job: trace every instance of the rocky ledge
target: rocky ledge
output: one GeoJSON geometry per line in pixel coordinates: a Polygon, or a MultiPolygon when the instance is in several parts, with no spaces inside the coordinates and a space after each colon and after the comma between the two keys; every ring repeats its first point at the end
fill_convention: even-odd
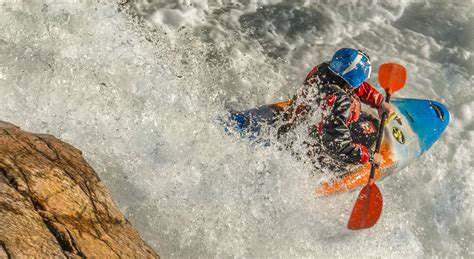
{"type": "Polygon", "coordinates": [[[11,124],[0,121],[0,258],[19,258],[27,257],[42,258],[49,257],[136,258],[155,258],[159,257],[140,237],[113,202],[110,195],[94,171],[83,158],[81,152],[72,146],[50,135],[28,133],[11,124]]]}

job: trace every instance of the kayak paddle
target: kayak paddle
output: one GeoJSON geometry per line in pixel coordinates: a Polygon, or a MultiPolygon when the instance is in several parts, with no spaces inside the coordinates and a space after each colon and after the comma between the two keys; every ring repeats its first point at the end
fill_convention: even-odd
{"type": "MultiPolygon", "coordinates": [[[[369,179],[367,185],[361,190],[353,208],[348,224],[348,229],[355,230],[369,228],[376,224],[382,212],[383,202],[382,195],[374,180],[376,170],[378,166],[371,162],[371,169],[369,179]]],[[[378,79],[380,84],[386,92],[386,102],[390,101],[391,94],[403,88],[406,80],[406,69],[401,65],[393,63],[387,63],[379,66],[378,79]]],[[[384,113],[380,121],[378,135],[375,149],[375,153],[379,153],[382,140],[385,122],[388,114],[384,113]]]]}

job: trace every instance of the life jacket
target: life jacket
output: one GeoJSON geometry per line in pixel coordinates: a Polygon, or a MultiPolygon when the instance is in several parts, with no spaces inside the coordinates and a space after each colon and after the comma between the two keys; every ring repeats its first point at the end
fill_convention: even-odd
{"type": "Polygon", "coordinates": [[[321,120],[312,124],[314,125],[310,131],[310,135],[317,138],[322,145],[329,151],[328,153],[339,160],[349,163],[363,163],[368,162],[372,155],[369,149],[360,143],[355,143],[352,139],[350,133],[351,124],[358,121],[361,113],[361,101],[377,109],[384,97],[368,83],[364,82],[358,87],[349,92],[344,89],[345,81],[330,71],[328,67],[329,63],[325,62],[313,68],[308,74],[299,95],[294,98],[296,106],[293,111],[293,120],[300,120],[305,118],[307,113],[315,106],[321,110],[321,120]]]}

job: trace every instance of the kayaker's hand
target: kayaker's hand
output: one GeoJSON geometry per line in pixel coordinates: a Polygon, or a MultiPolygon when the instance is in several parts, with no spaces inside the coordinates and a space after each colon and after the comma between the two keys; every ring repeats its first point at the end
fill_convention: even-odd
{"type": "Polygon", "coordinates": [[[394,113],[394,109],[392,105],[384,101],[379,107],[378,110],[378,114],[381,119],[383,113],[387,113],[387,118],[388,118],[394,113]]]}
{"type": "Polygon", "coordinates": [[[378,166],[379,166],[383,163],[383,159],[384,160],[382,155],[379,153],[375,153],[373,156],[372,162],[378,166]]]}

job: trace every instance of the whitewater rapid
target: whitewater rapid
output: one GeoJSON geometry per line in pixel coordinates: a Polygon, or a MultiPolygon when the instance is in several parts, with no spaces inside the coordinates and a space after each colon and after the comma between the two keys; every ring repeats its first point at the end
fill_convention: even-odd
{"type": "MultiPolygon", "coordinates": [[[[0,93],[2,97],[1,119],[14,123],[26,130],[52,134],[79,148],[104,181],[120,208],[144,238],[164,257],[233,257],[394,256],[453,256],[472,257],[474,216],[472,212],[473,190],[474,103],[473,48],[473,2],[455,1],[422,3],[418,1],[309,1],[246,0],[212,1],[183,0],[173,1],[139,1],[129,4],[86,1],[0,1],[0,93]],[[311,67],[328,59],[336,49],[348,46],[363,49],[370,55],[373,65],[396,61],[408,69],[407,85],[397,96],[432,99],[446,104],[451,113],[452,121],[441,139],[415,163],[379,184],[384,198],[384,210],[378,224],[372,229],[354,232],[345,228],[357,191],[324,198],[315,197],[311,192],[324,174],[313,173],[310,167],[275,147],[259,148],[226,135],[216,119],[224,115],[227,108],[243,109],[287,99],[295,93],[311,67]]],[[[369,82],[376,84],[376,68],[369,82]]]]}

